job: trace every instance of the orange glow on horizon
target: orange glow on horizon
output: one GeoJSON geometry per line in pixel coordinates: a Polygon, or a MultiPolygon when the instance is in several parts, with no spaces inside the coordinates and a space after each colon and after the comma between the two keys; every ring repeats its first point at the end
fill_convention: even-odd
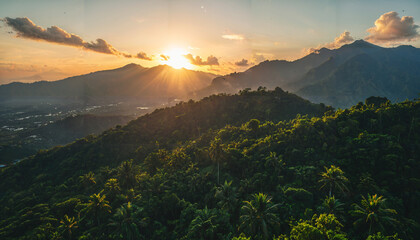
{"type": "Polygon", "coordinates": [[[166,64],[176,69],[180,69],[183,68],[191,70],[195,69],[194,65],[193,65],[183,56],[189,53],[185,50],[181,48],[173,48],[163,53],[164,56],[169,57],[166,59],[162,59],[161,62],[162,64],[166,64]]]}

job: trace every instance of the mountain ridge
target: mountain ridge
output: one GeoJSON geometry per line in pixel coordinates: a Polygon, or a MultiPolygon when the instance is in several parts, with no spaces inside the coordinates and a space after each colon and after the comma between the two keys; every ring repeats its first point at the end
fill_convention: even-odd
{"type": "Polygon", "coordinates": [[[263,62],[243,72],[218,77],[213,80],[211,85],[197,92],[198,97],[220,92],[233,93],[245,88],[257,89],[260,85],[271,89],[278,86],[288,91],[294,92],[301,96],[317,103],[321,102],[336,107],[348,107],[370,96],[362,91],[358,92],[353,90],[359,88],[360,81],[349,78],[358,76],[368,81],[369,73],[363,70],[361,65],[351,65],[353,73],[342,68],[349,61],[357,61],[353,58],[364,53],[377,62],[369,71],[377,73],[372,75],[378,91],[370,91],[371,95],[380,96],[384,95],[393,101],[407,98],[411,99],[415,98],[420,90],[418,70],[420,66],[420,49],[407,45],[389,48],[385,48],[362,40],[357,40],[352,43],[344,45],[337,49],[322,48],[294,61],[275,60],[263,62]],[[393,89],[386,89],[386,86],[381,86],[379,77],[385,69],[388,73],[387,78],[396,79],[401,77],[405,79],[399,84],[393,79],[393,89]],[[343,83],[336,88],[329,88],[324,91],[316,91],[322,86],[314,87],[311,93],[311,85],[322,84],[329,81],[338,82],[343,81],[355,81],[353,85],[343,83]],[[351,98],[346,96],[345,92],[353,92],[356,96],[351,98]],[[365,75],[357,75],[358,70],[365,75]],[[332,80],[333,76],[342,78],[332,80]],[[412,91],[404,91],[408,87],[412,91]],[[333,74],[339,70],[341,73],[333,74]],[[412,68],[406,68],[408,64],[412,68]],[[396,94],[399,90],[402,94],[396,94]]]}
{"type": "Polygon", "coordinates": [[[55,81],[40,81],[32,83],[22,83],[16,82],[3,85],[0,85],[0,100],[6,101],[15,98],[24,97],[58,97],[84,99],[91,97],[140,97],[138,98],[151,97],[163,98],[174,97],[181,98],[186,96],[190,92],[207,86],[216,75],[209,73],[184,69],[175,69],[167,65],[159,65],[151,68],[147,68],[132,63],[119,68],[99,71],[67,78],[55,81]]]}

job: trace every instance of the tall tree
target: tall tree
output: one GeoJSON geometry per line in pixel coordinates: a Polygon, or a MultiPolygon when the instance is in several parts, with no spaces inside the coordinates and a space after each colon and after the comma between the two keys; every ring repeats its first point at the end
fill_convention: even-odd
{"type": "Polygon", "coordinates": [[[117,179],[113,178],[109,178],[105,184],[105,188],[108,192],[112,194],[116,194],[120,192],[120,190],[121,190],[117,179]]]}
{"type": "Polygon", "coordinates": [[[253,199],[250,201],[244,201],[244,204],[241,209],[242,212],[240,218],[241,224],[241,228],[245,228],[249,230],[255,236],[263,237],[265,239],[269,239],[269,232],[268,227],[276,224],[279,220],[276,211],[280,204],[273,204],[270,197],[263,193],[259,193],[252,195],[253,199]]]}
{"type": "Polygon", "coordinates": [[[139,226],[146,226],[146,221],[140,217],[142,209],[135,205],[129,202],[124,204],[119,208],[118,208],[113,216],[109,225],[115,227],[116,227],[117,234],[122,234],[123,238],[129,240],[134,240],[139,239],[142,237],[139,230],[139,226]]]}
{"type": "Polygon", "coordinates": [[[66,239],[71,240],[72,238],[72,233],[77,227],[78,229],[78,223],[75,219],[75,217],[68,217],[68,215],[64,215],[64,217],[60,222],[59,230],[60,229],[61,229],[66,237],[66,239]]]}
{"type": "Polygon", "coordinates": [[[361,204],[362,205],[354,204],[354,208],[351,212],[352,215],[358,218],[354,223],[355,225],[362,224],[368,224],[368,231],[369,235],[375,231],[381,231],[385,230],[384,224],[390,224],[398,222],[392,215],[396,215],[398,213],[393,209],[386,208],[385,203],[386,199],[382,196],[378,196],[377,194],[372,195],[368,194],[366,199],[363,195],[362,197],[361,204]]]}
{"type": "Polygon", "coordinates": [[[333,195],[332,197],[326,196],[322,204],[322,207],[323,211],[329,214],[333,214],[337,215],[341,213],[343,213],[344,209],[343,206],[345,205],[342,203],[337,199],[333,195]]]}
{"type": "Polygon", "coordinates": [[[223,157],[223,150],[220,138],[216,138],[211,144],[209,153],[210,155],[210,157],[213,162],[217,163],[217,183],[220,184],[220,163],[223,157]]]}
{"type": "Polygon", "coordinates": [[[217,216],[212,210],[205,207],[204,209],[200,210],[197,211],[197,215],[191,222],[190,227],[189,225],[188,237],[199,236],[199,239],[214,239],[215,233],[216,228],[215,219],[217,216]]]}
{"type": "Polygon", "coordinates": [[[346,184],[348,180],[344,175],[344,173],[340,168],[333,165],[332,164],[330,168],[324,167],[326,171],[321,173],[321,179],[318,181],[322,184],[321,189],[326,188],[326,186],[329,190],[329,195],[331,198],[333,190],[338,189],[342,193],[348,190],[346,184]]]}
{"type": "Polygon", "coordinates": [[[105,194],[101,195],[101,193],[97,193],[99,194],[94,194],[90,196],[90,199],[85,209],[86,213],[94,215],[92,216],[97,220],[97,225],[100,225],[100,220],[102,216],[103,215],[107,213],[111,213],[111,207],[106,199],[105,200],[106,196],[105,194]]]}
{"type": "Polygon", "coordinates": [[[125,161],[118,167],[117,172],[118,179],[122,187],[126,189],[134,188],[137,183],[138,167],[134,164],[132,158],[131,160],[125,161]]]}
{"type": "Polygon", "coordinates": [[[90,172],[79,177],[79,179],[80,183],[84,186],[85,190],[89,188],[91,186],[96,184],[94,173],[90,171],[90,172]]]}
{"type": "Polygon", "coordinates": [[[232,181],[229,182],[225,181],[222,185],[216,188],[215,197],[218,201],[218,205],[223,209],[228,212],[233,212],[236,206],[237,200],[236,190],[237,189],[232,186],[232,181]]]}

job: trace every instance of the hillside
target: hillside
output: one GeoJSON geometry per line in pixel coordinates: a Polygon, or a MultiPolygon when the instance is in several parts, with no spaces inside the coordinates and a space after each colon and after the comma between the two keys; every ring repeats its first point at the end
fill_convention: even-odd
{"type": "Polygon", "coordinates": [[[400,101],[417,97],[420,90],[420,49],[410,46],[401,46],[393,48],[384,48],[361,40],[357,40],[338,49],[332,50],[323,48],[300,59],[291,62],[278,60],[266,61],[243,72],[218,77],[213,80],[211,85],[197,92],[200,97],[207,94],[223,92],[232,93],[245,88],[257,89],[260,85],[269,88],[279,87],[297,94],[314,102],[323,103],[337,107],[349,107],[370,96],[383,96],[393,101],[400,101]]]}
{"type": "Polygon", "coordinates": [[[420,101],[391,104],[383,98],[370,98],[348,110],[333,111],[320,105],[312,104],[292,94],[277,89],[273,91],[242,92],[238,95],[222,95],[208,97],[199,102],[181,103],[174,107],[158,110],[132,121],[128,125],[109,130],[97,137],[88,137],[66,146],[44,151],[11,167],[1,170],[0,197],[1,210],[0,235],[1,239],[24,239],[36,236],[40,239],[64,238],[69,239],[173,239],[243,239],[247,236],[257,239],[270,239],[274,236],[284,239],[345,239],[382,239],[415,239],[420,218],[418,195],[420,144],[420,101]],[[371,210],[363,208],[363,199],[374,202],[379,209],[375,221],[366,223],[364,216],[371,210]],[[266,224],[262,226],[253,218],[254,214],[263,214],[266,224]],[[295,119],[297,113],[308,114],[314,118],[298,115],[295,119]],[[266,209],[261,212],[257,204],[266,209]],[[233,238],[243,233],[243,238],[233,238]]]}
{"type": "Polygon", "coordinates": [[[334,58],[330,59],[328,63],[316,68],[302,79],[308,84],[297,91],[297,94],[313,101],[341,107],[346,107],[370,96],[384,96],[393,101],[401,101],[417,97],[420,92],[420,50],[412,48],[413,53],[418,52],[416,59],[408,54],[403,57],[399,57],[400,51],[405,51],[404,47],[398,47],[389,51],[380,48],[381,51],[370,53],[362,53],[355,56],[342,63],[334,58]]]}
{"type": "Polygon", "coordinates": [[[80,101],[86,103],[104,101],[111,101],[117,99],[128,99],[132,98],[141,99],[159,98],[157,99],[178,98],[185,97],[188,93],[208,86],[215,75],[208,73],[183,69],[175,69],[166,65],[161,65],[150,68],[145,68],[136,64],[129,64],[125,66],[117,69],[94,72],[89,74],[72,77],[57,81],[48,82],[44,81],[32,83],[12,83],[4,85],[0,85],[0,101],[18,101],[31,100],[44,101],[47,99],[58,99],[76,101],[80,101]]]}
{"type": "MultiPolygon", "coordinates": [[[[116,165],[120,162],[130,158],[147,154],[156,147],[157,142],[163,146],[174,146],[180,141],[185,141],[199,136],[210,129],[217,129],[229,124],[238,125],[252,118],[279,121],[293,118],[298,114],[308,114],[312,116],[319,116],[329,109],[323,105],[313,104],[293,94],[287,93],[278,88],[274,91],[267,92],[263,90],[258,92],[249,92],[245,91],[238,95],[229,96],[225,95],[207,97],[199,102],[190,101],[186,103],[181,103],[171,108],[159,109],[130,122],[126,126],[108,130],[97,137],[82,139],[70,145],[39,154],[30,158],[38,160],[22,161],[29,165],[38,164],[42,161],[50,162],[49,169],[61,169],[61,164],[69,164],[69,161],[77,161],[78,163],[73,170],[81,170],[79,164],[89,165],[92,169],[105,164],[116,165]],[[65,158],[60,161],[56,154],[64,154],[65,158]]],[[[60,176],[56,171],[51,177],[56,178],[60,176]]],[[[26,173],[27,178],[31,175],[37,173],[26,173]]]]}

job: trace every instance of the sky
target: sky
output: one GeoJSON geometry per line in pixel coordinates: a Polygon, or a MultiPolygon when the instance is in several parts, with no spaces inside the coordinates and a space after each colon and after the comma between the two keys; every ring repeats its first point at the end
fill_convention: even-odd
{"type": "Polygon", "coordinates": [[[245,0],[170,0],[136,1],[80,0],[64,1],[0,0],[0,84],[16,81],[56,80],[71,76],[107,69],[117,68],[133,62],[148,67],[164,64],[220,74],[243,71],[261,61],[278,59],[295,60],[322,47],[337,48],[358,39],[363,39],[385,47],[393,47],[403,44],[409,44],[419,48],[420,0],[380,0],[360,1],[322,0],[316,1],[288,0],[263,0],[259,1],[245,0]]]}

